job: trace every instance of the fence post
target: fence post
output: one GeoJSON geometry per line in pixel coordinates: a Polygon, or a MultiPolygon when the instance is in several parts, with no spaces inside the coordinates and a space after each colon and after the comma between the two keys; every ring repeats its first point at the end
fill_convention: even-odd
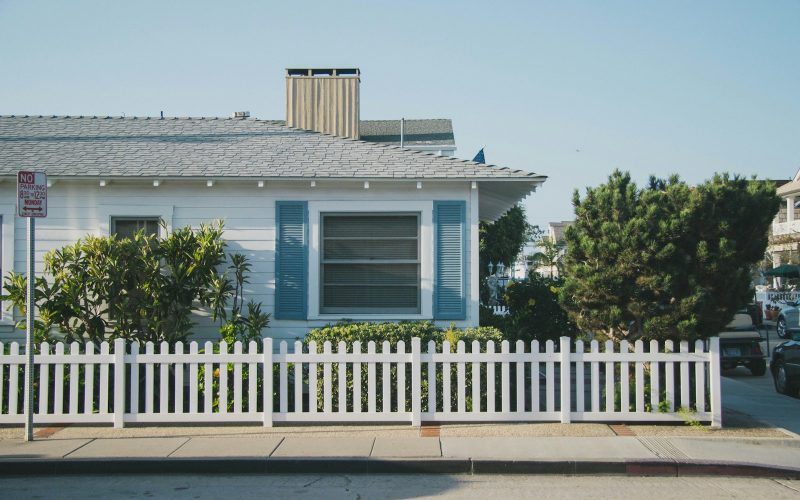
{"type": "Polygon", "coordinates": [[[412,403],[411,407],[412,411],[412,426],[417,427],[421,427],[421,350],[421,340],[417,337],[413,337],[411,341],[411,356],[412,354],[411,367],[412,372],[411,379],[412,384],[411,393],[412,403]]]}
{"type": "Polygon", "coordinates": [[[264,371],[263,382],[263,427],[273,427],[273,342],[272,338],[263,338],[263,367],[264,371]]]}
{"type": "Polygon", "coordinates": [[[712,337],[709,342],[709,367],[711,410],[711,428],[722,428],[722,408],[720,350],[719,337],[712,337]]]}
{"type": "Polygon", "coordinates": [[[571,365],[570,361],[571,347],[571,338],[563,336],[560,339],[560,389],[561,423],[570,423],[571,419],[571,365]]]}
{"type": "Polygon", "coordinates": [[[127,387],[125,376],[125,355],[126,347],[124,339],[114,339],[114,396],[114,401],[113,405],[114,413],[114,417],[113,424],[114,428],[124,428],[124,417],[127,387]]]}

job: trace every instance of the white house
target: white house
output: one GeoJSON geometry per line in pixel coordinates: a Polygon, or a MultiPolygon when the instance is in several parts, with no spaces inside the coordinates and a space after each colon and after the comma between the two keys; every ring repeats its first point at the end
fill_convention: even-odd
{"type": "MultiPolygon", "coordinates": [[[[164,221],[168,230],[224,218],[229,251],[247,254],[253,265],[247,296],[259,302],[274,316],[268,333],[275,338],[298,338],[311,328],[344,318],[363,320],[433,319],[445,325],[478,326],[478,221],[493,221],[546,180],[544,176],[389,145],[358,140],[358,131],[346,133],[348,116],[358,121],[358,73],[335,71],[321,74],[287,74],[287,122],[258,120],[241,115],[234,118],[184,118],[57,116],[0,116],[0,199],[2,274],[25,269],[25,220],[15,216],[16,171],[37,170],[49,174],[49,216],[37,222],[36,269],[41,272],[44,253],[75,241],[87,234],[106,235],[164,221]],[[290,90],[305,86],[338,86],[339,91],[299,108],[306,118],[344,124],[326,134],[302,129],[289,109],[294,105],[290,90]]],[[[195,337],[217,339],[217,326],[199,317],[195,337]]],[[[14,335],[12,314],[3,306],[0,338],[14,335]]]]}

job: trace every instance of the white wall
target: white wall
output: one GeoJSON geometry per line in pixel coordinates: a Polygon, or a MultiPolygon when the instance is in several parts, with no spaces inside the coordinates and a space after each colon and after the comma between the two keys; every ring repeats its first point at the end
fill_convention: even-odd
{"type": "MultiPolygon", "coordinates": [[[[477,283],[473,284],[471,277],[477,274],[477,260],[471,257],[477,253],[477,190],[471,190],[468,182],[424,182],[421,190],[414,182],[402,181],[392,182],[370,181],[370,189],[364,189],[362,182],[316,180],[316,187],[310,187],[310,182],[267,182],[264,188],[258,188],[255,181],[217,181],[211,189],[202,181],[163,181],[159,187],[153,187],[152,182],[110,182],[102,188],[96,180],[70,181],[59,180],[49,190],[48,217],[37,221],[36,274],[43,272],[43,257],[46,252],[73,242],[87,234],[108,235],[110,216],[161,216],[174,228],[225,219],[225,237],[229,244],[229,251],[245,253],[253,266],[245,298],[262,302],[264,312],[274,312],[275,200],[308,200],[312,207],[341,202],[357,202],[357,206],[382,212],[394,204],[426,205],[432,200],[466,200],[470,219],[470,244],[467,250],[468,319],[455,322],[457,326],[478,326],[477,283]]],[[[294,339],[303,336],[309,328],[326,324],[329,320],[302,321],[273,319],[266,334],[273,337],[294,339]]],[[[25,219],[15,218],[14,230],[13,267],[18,272],[24,271],[26,255],[25,219]]],[[[201,317],[196,328],[196,339],[218,339],[216,325],[201,317]]],[[[0,205],[15,203],[15,187],[13,183],[0,183],[0,205]]],[[[0,340],[22,335],[6,324],[0,326],[0,340]]],[[[310,295],[318,292],[309,288],[310,295]]],[[[3,255],[8,251],[4,246],[3,255]]]]}

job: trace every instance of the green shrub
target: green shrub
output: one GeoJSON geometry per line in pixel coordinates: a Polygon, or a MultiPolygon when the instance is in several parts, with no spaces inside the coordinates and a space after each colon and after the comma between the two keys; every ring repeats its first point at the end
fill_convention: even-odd
{"type": "MultiPolygon", "coordinates": [[[[435,342],[437,351],[441,351],[443,342],[449,340],[451,352],[456,352],[458,340],[464,341],[466,351],[470,353],[472,341],[478,340],[481,344],[481,349],[484,353],[486,341],[493,340],[497,345],[497,352],[502,339],[502,333],[494,327],[483,327],[459,329],[452,325],[447,329],[442,329],[427,320],[422,322],[378,323],[363,322],[359,323],[343,322],[311,330],[304,339],[307,344],[312,341],[317,342],[317,352],[322,352],[324,342],[329,341],[332,345],[332,351],[336,353],[338,342],[343,341],[347,344],[348,352],[352,352],[352,342],[361,341],[361,352],[367,352],[367,343],[373,340],[376,344],[376,352],[382,352],[382,342],[389,341],[392,352],[396,352],[396,343],[402,340],[405,344],[405,352],[410,352],[412,338],[420,337],[422,352],[427,352],[427,345],[430,340],[435,342]]],[[[389,407],[394,411],[411,411],[411,364],[406,364],[405,383],[406,407],[399,409],[396,396],[397,380],[397,365],[393,364],[390,369],[390,383],[392,395],[389,407]]],[[[360,403],[362,411],[368,411],[368,374],[367,363],[362,363],[360,376],[362,394],[360,403]]],[[[383,404],[382,384],[383,380],[383,368],[379,365],[375,369],[376,410],[381,411],[383,404]]],[[[422,411],[428,411],[428,366],[424,363],[421,374],[422,390],[422,411]]],[[[317,367],[317,406],[321,411],[323,403],[323,369],[320,363],[317,367]]],[[[451,408],[455,410],[457,401],[456,364],[451,364],[451,408]]],[[[472,408],[471,396],[472,392],[471,366],[467,362],[466,371],[466,397],[468,410],[472,408]]],[[[338,371],[334,365],[332,372],[332,401],[334,409],[338,404],[336,389],[338,385],[338,371]]],[[[348,367],[346,385],[350,394],[353,386],[353,371],[348,367]]],[[[437,386],[441,388],[443,378],[442,369],[438,368],[436,374],[437,386]]],[[[441,410],[443,401],[441,391],[438,391],[437,408],[441,410]]],[[[353,411],[353,401],[347,400],[347,411],[353,411]]],[[[483,383],[482,398],[486,398],[486,387],[483,383]]],[[[308,375],[304,374],[305,382],[308,383],[308,375]]]]}
{"type": "Polygon", "coordinates": [[[482,307],[480,319],[482,325],[493,326],[501,330],[506,340],[513,341],[522,340],[528,345],[533,339],[542,342],[549,340],[557,341],[562,336],[576,337],[579,332],[560,303],[558,293],[564,281],[558,278],[547,278],[532,272],[528,280],[511,282],[505,290],[503,298],[509,310],[508,316],[495,316],[489,307],[482,307]]]}
{"type": "MultiPolygon", "coordinates": [[[[45,272],[50,276],[36,278],[38,318],[34,326],[36,342],[63,340],[53,338],[49,332],[57,330],[65,342],[90,341],[97,343],[118,338],[158,343],[165,341],[172,343],[184,340],[191,334],[193,326],[192,313],[201,308],[211,309],[215,320],[223,321],[222,333],[226,341],[247,341],[258,337],[269,321],[269,315],[261,312],[259,303],[247,303],[248,316],[244,316],[243,288],[249,268],[246,257],[236,254],[226,255],[222,221],[194,229],[189,226],[175,230],[163,239],[139,232],[133,238],[101,237],[90,235],[72,244],[45,254],[45,272]],[[232,262],[228,270],[219,271],[229,258],[232,262]],[[228,310],[231,297],[234,303],[228,316],[228,310]]],[[[27,279],[23,274],[8,273],[5,278],[4,287],[7,293],[1,296],[24,315],[27,279]]],[[[25,319],[17,323],[17,328],[25,329],[25,319]]]]}

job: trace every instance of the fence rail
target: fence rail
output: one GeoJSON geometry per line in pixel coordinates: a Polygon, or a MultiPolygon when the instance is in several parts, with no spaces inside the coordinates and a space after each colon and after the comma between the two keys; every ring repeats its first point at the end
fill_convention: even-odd
{"type": "MultiPolygon", "coordinates": [[[[270,427],[274,422],[404,422],[507,421],[675,421],[690,418],[721,426],[719,339],[680,343],[677,353],[672,342],[622,343],[588,344],[562,337],[559,343],[546,342],[486,344],[458,342],[453,350],[447,341],[438,347],[433,341],[424,346],[415,337],[408,347],[403,343],[335,345],[295,342],[290,353],[288,343],[282,340],[274,353],[272,339],[230,346],[223,343],[188,344],[160,345],[131,343],[71,344],[42,345],[34,358],[34,418],[36,423],[110,423],[119,428],[127,423],[258,422],[270,427]]],[[[0,423],[23,423],[23,389],[25,358],[17,342],[0,348],[0,423]]]]}

